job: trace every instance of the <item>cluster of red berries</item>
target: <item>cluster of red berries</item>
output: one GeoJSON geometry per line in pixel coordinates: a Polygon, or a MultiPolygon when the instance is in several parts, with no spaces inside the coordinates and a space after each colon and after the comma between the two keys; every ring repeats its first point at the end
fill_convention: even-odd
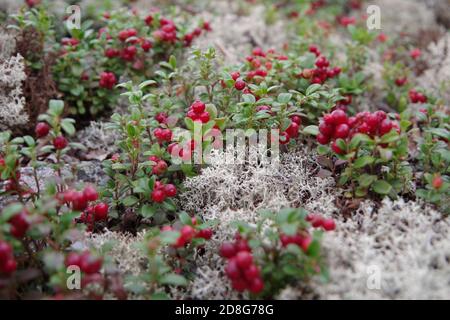
{"type": "Polygon", "coordinates": [[[154,133],[155,138],[157,139],[159,143],[168,142],[170,142],[172,139],[172,132],[170,129],[166,128],[156,128],[153,133],[154,133]]]}
{"type": "MultiPolygon", "coordinates": [[[[172,20],[164,18],[161,18],[159,22],[159,29],[155,30],[153,33],[153,37],[157,42],[161,42],[174,43],[178,40],[177,33],[177,28],[175,24],[172,20]]],[[[145,21],[147,25],[151,25],[153,22],[153,18],[152,16],[148,16],[145,20],[145,21]]]]}
{"type": "Polygon", "coordinates": [[[209,112],[206,111],[206,107],[205,103],[201,102],[202,101],[196,100],[190,107],[187,113],[187,117],[193,120],[194,121],[198,121],[202,123],[206,123],[210,121],[210,116],[209,112]]]}
{"type": "Polygon", "coordinates": [[[152,174],[159,175],[160,175],[165,173],[168,167],[167,163],[163,160],[156,156],[150,156],[149,159],[149,161],[155,162],[155,165],[152,166],[152,174]]]}
{"type": "Polygon", "coordinates": [[[414,89],[411,89],[409,92],[409,97],[412,103],[427,103],[428,99],[423,93],[419,92],[414,89]]]}
{"type": "MultiPolygon", "coordinates": [[[[203,229],[199,229],[198,226],[197,220],[194,216],[191,220],[193,225],[186,225],[182,226],[179,230],[180,234],[176,241],[173,245],[174,248],[182,248],[189,244],[193,239],[197,238],[201,238],[206,240],[210,240],[212,238],[213,232],[211,229],[207,228],[203,229]]],[[[174,231],[174,228],[171,226],[164,226],[161,231],[174,231]]]]}
{"type": "Polygon", "coordinates": [[[299,136],[299,132],[302,121],[300,116],[295,115],[290,117],[291,121],[291,122],[290,126],[286,129],[286,131],[280,133],[280,144],[284,145],[285,144],[289,143],[291,139],[295,139],[299,136]]]}
{"type": "Polygon", "coordinates": [[[64,46],[69,47],[75,47],[80,43],[78,39],[72,38],[64,38],[61,40],[61,44],[64,46]]]}
{"type": "Polygon", "coordinates": [[[377,111],[373,113],[367,112],[361,112],[352,117],[348,117],[344,111],[340,110],[336,110],[329,114],[324,115],[323,119],[320,123],[319,128],[320,134],[316,137],[319,144],[326,145],[333,139],[332,150],[338,154],[343,154],[345,150],[341,150],[337,145],[335,140],[340,139],[351,139],[355,134],[360,133],[372,136],[382,136],[395,129],[400,133],[400,131],[398,123],[387,118],[387,114],[383,111],[377,111]]]}
{"type": "Polygon", "coordinates": [[[90,225],[91,229],[94,223],[94,222],[107,220],[109,208],[107,204],[102,202],[94,205],[89,205],[89,203],[97,201],[99,197],[98,193],[94,187],[90,186],[86,186],[83,191],[69,190],[65,191],[60,197],[61,201],[65,203],[70,204],[73,210],[82,212],[78,220],[79,221],[90,225]]]}
{"type": "Polygon", "coordinates": [[[24,237],[30,226],[29,219],[29,212],[25,209],[21,211],[22,212],[16,214],[10,218],[8,222],[11,226],[10,231],[11,235],[18,239],[20,239],[24,237]]]}
{"type": "Polygon", "coordinates": [[[160,181],[156,181],[154,185],[154,188],[151,194],[151,197],[153,201],[157,203],[161,203],[165,201],[167,197],[168,198],[175,197],[177,193],[177,189],[175,185],[171,184],[165,184],[160,181]]]}
{"type": "Polygon", "coordinates": [[[170,155],[177,158],[179,157],[183,160],[187,160],[191,159],[192,155],[194,154],[196,143],[194,139],[190,139],[192,140],[179,144],[181,143],[172,143],[168,146],[167,150],[170,155]]]}
{"type": "Polygon", "coordinates": [[[111,90],[116,85],[117,81],[117,79],[114,73],[105,71],[100,74],[99,86],[102,88],[105,88],[111,90]]]}
{"type": "Polygon", "coordinates": [[[341,68],[337,67],[330,68],[330,63],[326,57],[322,55],[320,51],[316,45],[312,45],[308,48],[310,52],[315,54],[317,58],[315,62],[316,68],[312,69],[304,69],[299,75],[299,76],[309,80],[315,84],[323,84],[327,80],[334,77],[338,76],[341,72],[341,68]]]}
{"type": "Polygon", "coordinates": [[[336,18],[337,21],[341,26],[346,27],[350,25],[354,25],[356,22],[356,18],[351,16],[340,16],[336,18]]]}
{"type": "Polygon", "coordinates": [[[102,258],[93,256],[89,251],[86,251],[82,253],[71,252],[66,256],[65,263],[66,267],[75,266],[79,267],[81,271],[89,275],[95,274],[99,273],[102,267],[103,263],[102,258]]]}
{"type": "Polygon", "coordinates": [[[236,234],[234,243],[228,242],[223,243],[220,249],[220,255],[228,260],[227,264],[225,268],[225,272],[232,282],[232,286],[236,291],[241,292],[248,290],[254,294],[260,294],[264,289],[264,283],[261,274],[260,268],[254,263],[250,248],[247,241],[240,236],[242,235],[236,234]]]}
{"type": "Polygon", "coordinates": [[[183,39],[184,40],[184,44],[185,46],[189,46],[191,45],[193,40],[201,35],[203,31],[207,31],[207,32],[212,30],[210,24],[210,23],[205,21],[200,29],[200,27],[195,28],[192,32],[186,34],[183,39]]]}
{"type": "MultiPolygon", "coordinates": [[[[310,234],[305,231],[301,231],[294,235],[289,235],[281,234],[280,239],[282,247],[286,247],[290,244],[294,244],[298,246],[306,253],[308,250],[313,240],[310,234]]],[[[322,228],[326,231],[331,231],[335,230],[336,226],[333,219],[324,219],[322,216],[309,214],[306,219],[306,221],[310,222],[314,228],[322,228]]]]}
{"type": "Polygon", "coordinates": [[[159,112],[159,113],[155,115],[155,120],[156,120],[161,124],[167,124],[168,118],[169,117],[167,113],[165,112],[159,112]]]}
{"type": "MultiPolygon", "coordinates": [[[[39,139],[45,137],[49,134],[50,130],[50,126],[46,123],[45,122],[41,122],[36,125],[35,130],[36,137],[39,139]]],[[[64,136],[60,135],[56,136],[53,140],[53,146],[54,146],[56,150],[61,150],[67,147],[68,146],[68,142],[66,138],[64,136]]]]}
{"type": "Polygon", "coordinates": [[[9,275],[17,270],[17,263],[15,259],[14,258],[12,246],[8,243],[6,241],[0,240],[0,274],[9,275]]]}

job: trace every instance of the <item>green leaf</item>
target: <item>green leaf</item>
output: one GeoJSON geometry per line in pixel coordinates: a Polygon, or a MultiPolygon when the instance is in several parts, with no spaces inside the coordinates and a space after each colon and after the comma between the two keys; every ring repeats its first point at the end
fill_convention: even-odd
{"type": "Polygon", "coordinates": [[[72,124],[70,120],[69,121],[65,119],[65,120],[62,121],[61,124],[62,129],[70,136],[74,135],[76,130],[74,125],[72,124]]]}
{"type": "Polygon", "coordinates": [[[184,119],[186,126],[188,130],[193,131],[194,129],[194,122],[191,118],[185,117],[184,119]]]}
{"type": "Polygon", "coordinates": [[[305,127],[302,132],[305,134],[309,134],[315,136],[316,136],[320,133],[319,132],[318,126],[312,125],[305,127]]]}
{"type": "Polygon", "coordinates": [[[389,143],[397,141],[400,137],[398,133],[394,130],[389,131],[391,132],[384,134],[381,139],[381,143],[389,143]]]}
{"type": "Polygon", "coordinates": [[[180,221],[183,223],[181,224],[188,225],[192,225],[192,220],[190,216],[185,212],[181,212],[179,215],[180,221]]]}
{"type": "Polygon", "coordinates": [[[153,80],[148,80],[143,82],[139,85],[139,89],[141,89],[141,90],[146,87],[154,84],[157,84],[157,82],[153,80]]]}
{"type": "Polygon", "coordinates": [[[217,109],[214,104],[207,104],[206,107],[206,111],[210,114],[210,118],[213,119],[217,118],[218,113],[217,110],[217,109]]]}
{"type": "Polygon", "coordinates": [[[254,104],[256,101],[255,96],[254,96],[251,94],[245,94],[241,96],[243,97],[242,98],[245,103],[254,104]]]}
{"type": "Polygon", "coordinates": [[[162,243],[167,244],[175,244],[180,235],[180,232],[176,231],[165,231],[160,233],[160,239],[162,243]]]}
{"type": "Polygon", "coordinates": [[[359,185],[365,188],[369,187],[373,182],[377,180],[377,176],[373,175],[363,174],[358,179],[359,185]]]}
{"type": "Polygon", "coordinates": [[[174,68],[175,70],[177,66],[177,62],[176,59],[174,55],[171,55],[169,59],[169,63],[174,71],[174,68]]]}
{"type": "Polygon", "coordinates": [[[25,136],[23,137],[26,144],[31,147],[34,146],[35,146],[35,140],[30,136],[25,136]]]}
{"type": "Polygon", "coordinates": [[[126,197],[126,198],[122,200],[122,204],[127,207],[130,207],[134,205],[139,202],[139,199],[133,196],[130,196],[126,197]]]}
{"type": "Polygon", "coordinates": [[[386,195],[389,194],[392,189],[392,186],[387,182],[382,180],[378,180],[372,184],[372,190],[377,193],[382,195],[386,195]]]}
{"type": "Polygon", "coordinates": [[[292,94],[290,93],[280,93],[278,96],[277,101],[282,104],[286,104],[289,103],[292,97],[292,94]]]}
{"type": "Polygon", "coordinates": [[[55,100],[53,99],[49,101],[49,113],[55,116],[60,116],[62,113],[64,109],[64,101],[60,100],[55,100]]]}
{"type": "Polygon", "coordinates": [[[305,94],[307,96],[309,96],[321,88],[321,85],[317,84],[312,84],[314,85],[309,86],[306,91],[305,94]]]}
{"type": "Polygon", "coordinates": [[[373,163],[375,160],[373,157],[369,156],[365,156],[358,158],[354,163],[354,167],[358,169],[361,168],[362,168],[373,163]]]}
{"type": "Polygon", "coordinates": [[[13,216],[21,211],[23,207],[23,205],[19,203],[15,203],[6,207],[2,212],[0,216],[0,221],[5,222],[7,221],[13,216]]]}
{"type": "Polygon", "coordinates": [[[144,218],[152,218],[156,211],[155,208],[149,205],[144,205],[144,207],[143,205],[140,212],[141,214],[144,218]]]}
{"type": "Polygon", "coordinates": [[[185,286],[187,285],[187,281],[184,277],[177,274],[172,273],[170,274],[164,275],[160,280],[159,282],[162,284],[178,286],[185,286]]]}

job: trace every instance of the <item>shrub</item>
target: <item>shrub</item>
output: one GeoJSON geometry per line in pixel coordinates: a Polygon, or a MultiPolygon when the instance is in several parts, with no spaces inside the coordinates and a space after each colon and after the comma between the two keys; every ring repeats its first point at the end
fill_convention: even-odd
{"type": "Polygon", "coordinates": [[[238,229],[234,242],[223,243],[220,249],[221,256],[227,260],[225,271],[226,275],[232,282],[232,287],[239,292],[248,291],[254,296],[264,298],[272,298],[282,289],[288,285],[301,281],[305,281],[312,276],[319,274],[326,277],[327,273],[322,256],[320,243],[321,233],[320,229],[328,231],[334,230],[335,226],[333,219],[324,219],[318,215],[309,215],[304,209],[294,209],[286,208],[277,213],[266,211],[261,213],[261,217],[255,226],[237,222],[236,225],[238,229]]]}

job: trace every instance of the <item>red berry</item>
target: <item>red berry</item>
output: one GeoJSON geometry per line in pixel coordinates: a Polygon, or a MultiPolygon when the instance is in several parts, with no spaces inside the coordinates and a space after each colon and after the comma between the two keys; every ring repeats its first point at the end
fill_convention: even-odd
{"type": "Polygon", "coordinates": [[[246,83],[245,82],[241,80],[237,80],[235,83],[235,85],[234,85],[236,90],[242,91],[246,86],[246,83]]]}
{"type": "Polygon", "coordinates": [[[110,72],[102,72],[100,75],[99,85],[101,88],[105,88],[111,90],[115,85],[117,83],[117,79],[114,73],[110,72]]]}
{"type": "Polygon", "coordinates": [[[168,184],[164,186],[164,191],[167,197],[172,197],[176,196],[177,192],[177,188],[172,184],[168,184]]]}
{"type": "Polygon", "coordinates": [[[162,203],[166,199],[166,195],[164,191],[159,189],[156,189],[152,191],[151,196],[153,201],[157,203],[162,203]]]}
{"type": "Polygon", "coordinates": [[[290,126],[286,129],[286,131],[291,138],[297,138],[299,135],[299,125],[297,123],[293,122],[292,122],[290,126]]]}
{"type": "Polygon", "coordinates": [[[289,143],[290,141],[290,136],[287,132],[284,132],[280,133],[280,135],[279,140],[280,144],[284,145],[289,143]]]}
{"type": "Polygon", "coordinates": [[[323,135],[327,137],[331,137],[332,136],[334,131],[334,127],[333,126],[328,124],[325,122],[321,122],[319,125],[319,130],[323,135]]]}
{"type": "Polygon", "coordinates": [[[242,240],[237,241],[235,245],[235,248],[237,252],[244,251],[251,252],[251,249],[248,244],[246,240],[242,239],[242,240]]]}
{"type": "Polygon", "coordinates": [[[50,128],[48,124],[44,122],[41,122],[36,125],[35,131],[37,138],[39,138],[47,136],[50,130],[50,128]]]}
{"type": "Polygon", "coordinates": [[[156,165],[152,168],[152,173],[158,175],[162,174],[166,171],[168,167],[167,163],[163,160],[159,160],[156,165]]]}
{"type": "Polygon", "coordinates": [[[88,186],[84,188],[83,194],[87,200],[88,201],[96,201],[98,198],[98,193],[94,187],[92,186],[88,186]]]}
{"type": "Polygon", "coordinates": [[[225,268],[225,272],[230,279],[239,279],[240,277],[240,271],[235,258],[234,258],[230,260],[229,260],[225,268]]]}
{"type": "Polygon", "coordinates": [[[240,72],[236,71],[234,72],[232,72],[231,75],[232,78],[235,82],[240,76],[240,72]]]}
{"type": "Polygon", "coordinates": [[[99,203],[94,207],[95,219],[97,221],[107,220],[109,208],[108,205],[105,203],[99,203]]]}
{"type": "Polygon", "coordinates": [[[348,125],[346,124],[341,124],[336,127],[333,137],[336,139],[340,139],[338,138],[344,139],[348,137],[349,133],[350,130],[348,125]]]}
{"type": "Polygon", "coordinates": [[[58,136],[53,140],[53,144],[56,150],[61,150],[67,147],[68,143],[65,137],[63,136],[58,136]]]}
{"type": "Polygon", "coordinates": [[[143,52],[148,52],[152,47],[152,42],[148,40],[144,40],[141,45],[141,48],[145,51],[143,52]]]}
{"type": "Polygon", "coordinates": [[[302,240],[301,246],[302,250],[306,253],[308,250],[312,242],[312,238],[309,236],[305,237],[302,240]]]}
{"type": "Polygon", "coordinates": [[[299,126],[301,126],[302,122],[302,121],[301,117],[297,115],[294,115],[290,117],[291,121],[295,123],[299,126]]]}
{"type": "Polygon", "coordinates": [[[327,114],[325,115],[324,115],[323,119],[326,124],[330,126],[334,126],[335,125],[333,116],[331,114],[327,114]]]}
{"type": "Polygon", "coordinates": [[[337,154],[342,155],[340,154],[344,154],[345,151],[339,148],[335,140],[334,142],[333,142],[331,147],[333,151],[337,154]]]}
{"type": "Polygon", "coordinates": [[[233,289],[234,289],[239,292],[243,292],[246,288],[247,290],[247,285],[244,280],[238,279],[233,281],[232,280],[232,285],[233,289]]]}
{"type": "Polygon", "coordinates": [[[232,243],[226,242],[222,244],[220,248],[220,255],[225,258],[231,258],[236,255],[236,251],[235,247],[232,243]]]}
{"type": "Polygon", "coordinates": [[[66,267],[73,266],[78,266],[78,268],[81,264],[81,257],[78,253],[72,252],[68,254],[65,260],[65,265],[66,267]]]}
{"type": "Polygon", "coordinates": [[[202,238],[206,240],[210,240],[212,237],[213,233],[211,229],[202,229],[204,230],[200,230],[197,234],[197,237],[200,238],[202,238]]]}
{"type": "Polygon", "coordinates": [[[195,229],[192,227],[188,225],[186,225],[182,227],[180,231],[181,236],[184,240],[189,241],[193,238],[194,238],[195,234],[195,229]]]}
{"type": "Polygon", "coordinates": [[[202,123],[206,123],[210,121],[210,114],[207,112],[202,112],[204,113],[200,114],[199,119],[202,123]]]}
{"type": "Polygon", "coordinates": [[[380,136],[382,136],[390,132],[393,128],[393,123],[388,119],[386,119],[382,121],[379,128],[379,132],[380,136]]]}
{"type": "Polygon", "coordinates": [[[320,144],[325,145],[329,143],[330,141],[329,137],[324,135],[325,134],[319,133],[317,137],[317,142],[320,144]]]}
{"type": "Polygon", "coordinates": [[[94,274],[99,272],[102,266],[102,260],[103,259],[94,257],[88,253],[81,255],[81,262],[80,266],[81,270],[87,274],[94,274]]]}
{"type": "Polygon", "coordinates": [[[262,292],[264,288],[264,284],[261,278],[258,277],[258,278],[253,279],[252,283],[251,281],[250,292],[254,294],[258,294],[262,292]]]}
{"type": "Polygon", "coordinates": [[[82,192],[75,192],[73,196],[72,206],[73,210],[78,211],[82,211],[86,209],[88,205],[88,201],[82,192]]]}
{"type": "Polygon", "coordinates": [[[16,271],[17,267],[17,262],[13,259],[9,259],[2,265],[0,265],[0,273],[3,273],[7,275],[11,274],[16,271]]]}
{"type": "Polygon", "coordinates": [[[241,251],[237,253],[236,258],[237,266],[238,264],[239,268],[244,269],[248,268],[252,263],[253,261],[252,255],[247,251],[241,251]]]}
{"type": "Polygon", "coordinates": [[[12,247],[9,243],[0,240],[0,265],[2,264],[12,257],[12,252],[13,254],[12,247]]]}
{"type": "Polygon", "coordinates": [[[335,230],[336,226],[334,220],[332,219],[325,219],[322,224],[323,229],[327,231],[331,231],[335,230]]]}
{"type": "Polygon", "coordinates": [[[26,211],[23,211],[18,214],[17,214],[10,218],[8,222],[12,225],[10,231],[12,236],[13,235],[15,238],[20,239],[24,237],[29,228],[29,223],[27,218],[27,214],[28,215],[26,211]]]}
{"type": "Polygon", "coordinates": [[[245,278],[249,281],[251,281],[260,276],[260,271],[258,267],[256,265],[252,264],[248,269],[244,271],[245,278]]]}
{"type": "Polygon", "coordinates": [[[347,123],[347,116],[344,111],[340,110],[336,110],[331,113],[331,115],[333,124],[335,124],[335,125],[347,123]]]}
{"type": "Polygon", "coordinates": [[[197,114],[201,114],[201,113],[205,112],[206,106],[203,102],[199,101],[197,101],[193,103],[191,107],[193,111],[197,114]]]}
{"type": "Polygon", "coordinates": [[[433,177],[432,185],[434,189],[439,189],[441,188],[443,184],[443,180],[441,176],[440,175],[433,177]]]}

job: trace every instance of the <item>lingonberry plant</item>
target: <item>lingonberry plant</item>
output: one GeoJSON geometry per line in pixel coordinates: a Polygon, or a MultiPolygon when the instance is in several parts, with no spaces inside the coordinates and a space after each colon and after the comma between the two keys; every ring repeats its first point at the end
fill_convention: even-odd
{"type": "Polygon", "coordinates": [[[66,136],[75,134],[74,120],[62,117],[64,106],[63,101],[51,100],[47,114],[40,115],[35,131],[35,138],[28,136],[12,138],[10,132],[3,132],[0,136],[0,168],[1,180],[5,182],[0,194],[9,205],[2,210],[0,216],[0,297],[20,298],[19,292],[31,282],[37,283],[45,289],[40,294],[52,294],[57,293],[63,295],[68,293],[66,266],[79,266],[84,275],[82,282],[83,286],[100,281],[106,285],[106,278],[99,274],[102,263],[102,259],[87,251],[79,255],[72,253],[67,254],[73,242],[83,231],[83,224],[77,224],[78,221],[88,224],[88,230],[93,230],[96,225],[108,219],[108,205],[99,201],[99,195],[94,186],[88,185],[78,192],[70,178],[63,174],[66,154],[73,148],[80,148],[80,145],[68,141],[66,136]],[[45,165],[49,156],[54,159],[53,169],[56,177],[44,182],[38,170],[45,165]],[[33,182],[21,178],[21,167],[26,163],[32,168],[33,182]]]}
{"type": "Polygon", "coordinates": [[[56,48],[59,53],[54,69],[54,74],[59,86],[59,90],[65,94],[72,113],[77,114],[87,113],[94,115],[115,103],[119,92],[114,88],[120,77],[131,78],[137,82],[141,82],[154,76],[155,68],[160,61],[166,61],[171,54],[180,54],[184,47],[190,46],[194,39],[210,29],[209,25],[195,28],[189,32],[187,24],[181,25],[155,11],[149,15],[142,17],[128,10],[113,11],[105,17],[99,29],[93,29],[91,23],[85,23],[82,28],[72,30],[71,38],[63,38],[56,48]]]}
{"type": "Polygon", "coordinates": [[[194,267],[195,257],[204,253],[204,244],[212,238],[213,232],[211,227],[215,222],[207,223],[201,223],[198,217],[190,217],[186,212],[182,212],[177,215],[181,218],[171,225],[166,225],[161,228],[153,228],[147,232],[144,240],[140,245],[141,250],[146,254],[147,260],[147,272],[137,276],[129,277],[127,286],[132,292],[139,293],[152,299],[168,298],[164,290],[165,286],[174,286],[183,287],[188,284],[188,280],[192,278],[194,267]]]}
{"type": "Polygon", "coordinates": [[[326,219],[317,214],[309,214],[303,209],[286,208],[277,212],[263,211],[256,225],[250,225],[236,221],[237,231],[234,242],[226,242],[221,245],[220,250],[221,256],[226,259],[225,274],[231,280],[233,289],[239,292],[248,291],[252,296],[262,298],[274,298],[279,291],[288,285],[301,281],[306,281],[314,275],[321,275],[326,277],[327,271],[324,266],[320,243],[323,230],[330,231],[335,230],[335,222],[331,219],[326,219]]]}
{"type": "Polygon", "coordinates": [[[180,181],[181,175],[176,170],[172,171],[169,168],[171,158],[167,148],[172,140],[172,131],[176,125],[176,121],[164,121],[165,117],[160,113],[158,118],[163,118],[161,123],[154,118],[150,117],[144,106],[145,101],[151,98],[152,94],[143,94],[148,86],[155,84],[155,81],[150,80],[142,83],[138,86],[134,86],[130,83],[119,85],[129,90],[123,94],[128,97],[130,104],[130,114],[114,114],[108,128],[116,131],[121,135],[117,143],[120,153],[114,155],[111,159],[104,162],[105,171],[110,178],[106,186],[105,195],[112,198],[112,214],[114,218],[122,218],[119,213],[128,208],[135,210],[142,218],[149,219],[154,223],[159,224],[166,222],[168,214],[175,214],[175,205],[172,199],[177,193],[176,182],[180,181]]]}
{"type": "Polygon", "coordinates": [[[448,203],[450,195],[449,172],[450,174],[450,153],[448,150],[448,143],[450,139],[449,124],[449,116],[443,110],[433,106],[429,106],[426,108],[422,108],[416,113],[417,125],[422,132],[419,141],[419,150],[418,159],[421,165],[422,183],[422,188],[416,191],[417,195],[425,200],[434,204],[441,208],[444,213],[450,213],[448,203]]]}
{"type": "Polygon", "coordinates": [[[318,127],[311,128],[311,132],[316,128],[317,142],[321,145],[318,150],[321,154],[331,152],[345,167],[339,177],[339,184],[350,188],[346,195],[350,197],[364,197],[370,192],[383,196],[388,195],[395,198],[399,193],[404,193],[410,190],[410,183],[412,176],[411,167],[407,161],[408,151],[408,130],[411,125],[408,114],[387,114],[383,111],[369,112],[361,112],[349,118],[344,111],[339,109],[324,115],[318,127]]]}

